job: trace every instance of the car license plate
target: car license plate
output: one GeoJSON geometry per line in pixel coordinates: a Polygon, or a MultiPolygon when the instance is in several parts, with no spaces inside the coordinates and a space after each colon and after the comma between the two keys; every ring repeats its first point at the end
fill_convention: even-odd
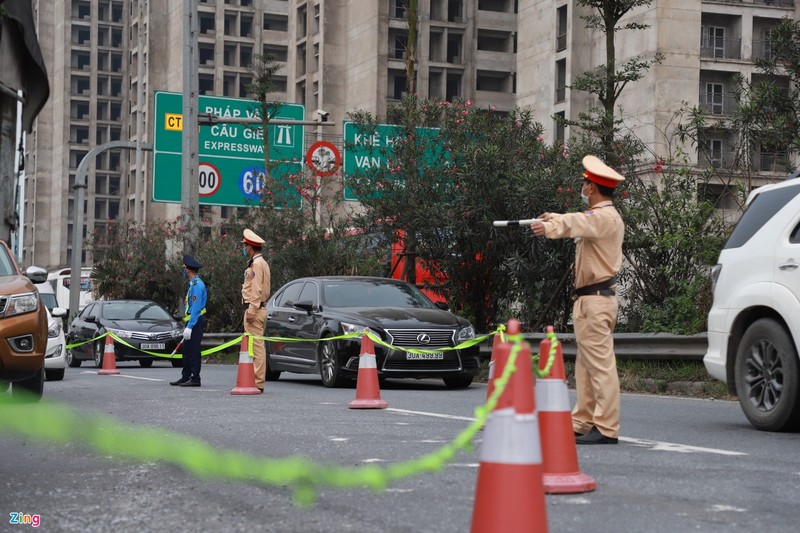
{"type": "Polygon", "coordinates": [[[165,343],[141,343],[141,348],[145,350],[164,350],[165,348],[165,343]]]}
{"type": "Polygon", "coordinates": [[[410,353],[410,352],[406,354],[406,360],[443,360],[443,352],[425,353],[410,353]]]}

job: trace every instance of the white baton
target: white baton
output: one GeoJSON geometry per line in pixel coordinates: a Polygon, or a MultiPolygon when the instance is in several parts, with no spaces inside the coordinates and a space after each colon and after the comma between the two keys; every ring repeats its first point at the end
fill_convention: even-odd
{"type": "Polygon", "coordinates": [[[499,220],[493,221],[493,227],[503,227],[524,226],[528,226],[534,222],[541,220],[537,218],[532,219],[514,220],[499,220]]]}

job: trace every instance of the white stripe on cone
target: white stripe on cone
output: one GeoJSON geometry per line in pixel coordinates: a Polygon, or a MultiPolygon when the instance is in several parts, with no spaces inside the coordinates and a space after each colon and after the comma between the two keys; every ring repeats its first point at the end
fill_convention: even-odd
{"type": "Polygon", "coordinates": [[[537,379],[535,386],[535,399],[536,407],[538,412],[571,412],[568,390],[565,381],[558,379],[537,379]]]}
{"type": "Polygon", "coordinates": [[[536,413],[517,414],[512,406],[504,409],[492,411],[487,421],[481,451],[481,463],[518,464],[542,464],[538,419],[536,413]]]}

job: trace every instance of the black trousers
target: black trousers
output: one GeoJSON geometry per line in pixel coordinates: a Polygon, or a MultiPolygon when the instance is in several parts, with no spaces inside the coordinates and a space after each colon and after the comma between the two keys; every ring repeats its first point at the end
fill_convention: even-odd
{"type": "Polygon", "coordinates": [[[201,316],[193,328],[190,340],[184,340],[182,349],[183,359],[183,363],[182,378],[196,381],[200,381],[201,359],[201,342],[204,334],[204,330],[207,321],[205,316],[201,316]]]}

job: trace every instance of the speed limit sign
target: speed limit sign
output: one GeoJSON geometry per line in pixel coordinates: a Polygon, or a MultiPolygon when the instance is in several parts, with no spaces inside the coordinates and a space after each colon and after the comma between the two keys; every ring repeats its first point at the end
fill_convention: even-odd
{"type": "Polygon", "coordinates": [[[198,179],[199,185],[199,196],[204,197],[212,196],[220,189],[221,181],[221,176],[219,170],[212,164],[205,162],[201,162],[199,165],[198,179]]]}

